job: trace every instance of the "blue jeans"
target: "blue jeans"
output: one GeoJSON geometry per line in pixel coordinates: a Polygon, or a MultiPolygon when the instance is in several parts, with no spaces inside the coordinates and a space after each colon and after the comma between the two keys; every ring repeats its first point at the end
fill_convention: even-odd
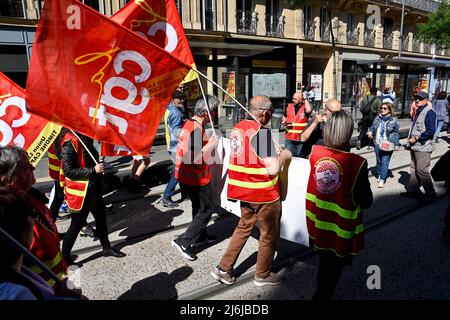
{"type": "Polygon", "coordinates": [[[437,120],[436,130],[434,136],[434,137],[435,142],[438,138],[444,122],[444,120],[437,120]]]}
{"type": "Polygon", "coordinates": [[[379,179],[385,182],[387,178],[388,174],[390,160],[392,155],[393,151],[388,152],[386,151],[381,150],[377,144],[375,144],[374,149],[376,157],[377,162],[376,167],[376,172],[379,179]]]}
{"type": "Polygon", "coordinates": [[[299,141],[290,140],[286,139],[285,142],[285,148],[291,151],[293,157],[303,157],[302,152],[302,143],[299,141]]]}
{"type": "Polygon", "coordinates": [[[170,155],[172,160],[172,164],[170,168],[171,172],[171,177],[164,191],[163,197],[168,200],[170,199],[170,201],[173,194],[177,184],[178,183],[175,177],[175,171],[174,154],[170,152],[169,153],[170,155]]]}

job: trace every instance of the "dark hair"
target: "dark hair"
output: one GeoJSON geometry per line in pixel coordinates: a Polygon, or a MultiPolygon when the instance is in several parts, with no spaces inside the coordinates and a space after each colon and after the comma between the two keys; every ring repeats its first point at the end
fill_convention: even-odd
{"type": "Polygon", "coordinates": [[[444,91],[442,91],[438,93],[437,98],[437,99],[441,100],[445,100],[447,96],[447,93],[444,91]]]}
{"type": "MultiPolygon", "coordinates": [[[[4,186],[0,186],[0,227],[12,237],[25,246],[27,246],[26,240],[23,235],[26,232],[29,225],[27,220],[31,215],[31,210],[23,196],[19,193],[13,192],[4,186]]],[[[15,260],[20,257],[21,253],[2,240],[0,240],[0,268],[5,267],[15,260]]]]}
{"type": "Polygon", "coordinates": [[[0,178],[3,177],[10,179],[14,174],[18,164],[22,158],[28,159],[28,155],[22,148],[15,146],[4,146],[0,148],[0,178]]]}

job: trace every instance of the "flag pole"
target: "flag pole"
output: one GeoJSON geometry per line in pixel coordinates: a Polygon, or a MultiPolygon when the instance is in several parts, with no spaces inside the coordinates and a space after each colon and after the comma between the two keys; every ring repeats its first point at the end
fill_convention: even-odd
{"type": "Polygon", "coordinates": [[[99,164],[98,162],[92,154],[85,144],[77,134],[71,129],[69,129],[76,137],[81,143],[91,157],[97,166],[99,164]]]}
{"type": "MultiPolygon", "coordinates": [[[[224,93],[228,96],[239,106],[245,111],[256,121],[262,126],[262,124],[258,121],[254,115],[250,113],[250,111],[246,108],[237,100],[231,95],[222,87],[214,81],[210,79],[204,74],[195,68],[193,66],[192,69],[193,70],[198,74],[214,85],[218,88],[224,93]]],[[[276,148],[279,150],[282,150],[280,146],[275,140],[272,135],[272,139],[276,148]]]]}
{"type": "Polygon", "coordinates": [[[55,273],[50,269],[26,248],[20,243],[6,232],[3,228],[0,227],[0,238],[1,238],[8,244],[15,249],[16,249],[29,261],[35,264],[42,270],[48,274],[55,282],[60,283],[61,281],[55,273]]]}
{"type": "Polygon", "coordinates": [[[213,132],[213,136],[216,136],[215,129],[214,130],[213,120],[211,116],[210,110],[207,99],[206,98],[202,84],[200,78],[198,77],[197,79],[199,84],[204,101],[206,105],[207,111],[210,121],[213,132]]]}

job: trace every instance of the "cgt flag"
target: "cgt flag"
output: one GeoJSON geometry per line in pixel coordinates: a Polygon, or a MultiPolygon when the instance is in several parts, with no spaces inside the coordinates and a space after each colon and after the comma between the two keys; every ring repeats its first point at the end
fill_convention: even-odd
{"type": "Polygon", "coordinates": [[[27,84],[27,99],[31,111],[48,119],[103,142],[127,146],[134,153],[147,153],[152,144],[161,118],[173,92],[190,68],[157,46],[105,17],[91,8],[75,0],[46,0],[36,34],[27,84]]]}
{"type": "Polygon", "coordinates": [[[0,146],[12,145],[16,145],[26,150],[29,156],[30,162],[33,166],[36,166],[61,130],[60,126],[47,121],[47,120],[36,115],[29,113],[27,109],[27,104],[25,100],[25,91],[2,73],[0,71],[0,125],[1,139],[0,146]]]}
{"type": "MultiPolygon", "coordinates": [[[[111,17],[112,20],[128,28],[161,47],[181,61],[190,66],[195,67],[194,59],[189,46],[174,0],[133,0],[111,17]]],[[[188,82],[197,79],[199,75],[192,69],[182,82],[188,82]]]]}

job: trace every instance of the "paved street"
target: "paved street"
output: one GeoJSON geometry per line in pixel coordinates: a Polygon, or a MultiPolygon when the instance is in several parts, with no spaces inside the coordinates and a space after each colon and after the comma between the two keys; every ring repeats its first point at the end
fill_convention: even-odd
{"type": "MultiPolygon", "coordinates": [[[[128,255],[124,259],[103,258],[98,255],[98,241],[83,237],[77,239],[74,250],[83,266],[71,275],[81,284],[84,293],[91,299],[171,299],[254,300],[258,299],[309,300],[315,289],[315,277],[317,270],[317,256],[309,248],[284,240],[279,243],[275,264],[286,277],[286,282],[278,287],[256,288],[252,281],[255,267],[258,235],[256,230],[244,248],[236,264],[237,282],[232,288],[220,284],[208,274],[221,258],[238,219],[232,215],[221,217],[214,214],[207,231],[218,238],[218,243],[197,248],[198,260],[192,262],[184,259],[170,243],[178,234],[182,233],[191,220],[190,201],[183,201],[177,209],[164,208],[158,201],[164,189],[167,177],[165,173],[168,159],[162,145],[152,149],[152,166],[145,175],[146,189],[142,194],[131,194],[124,190],[119,190],[107,195],[105,199],[114,203],[116,209],[108,218],[110,239],[128,255]]],[[[394,153],[391,163],[392,173],[383,189],[377,188],[375,177],[369,176],[375,200],[372,207],[364,213],[366,232],[366,251],[354,259],[353,265],[345,270],[335,296],[336,300],[413,299],[450,299],[450,270],[447,263],[450,259],[450,248],[441,238],[443,216],[448,201],[445,196],[429,206],[420,206],[415,199],[399,197],[399,193],[405,190],[409,175],[409,152],[404,149],[394,153]],[[370,275],[367,270],[369,266],[378,266],[381,277],[381,289],[369,290],[366,283],[370,275]]],[[[448,149],[450,137],[443,133],[443,137],[432,155],[432,165],[448,149]]],[[[364,148],[356,152],[368,159],[369,169],[375,165],[374,151],[364,148]]],[[[121,176],[129,173],[129,163],[125,161],[119,166],[121,176]]],[[[41,176],[40,188],[46,192],[51,185],[41,176]]],[[[69,221],[57,222],[62,233],[68,228],[69,221]]],[[[440,196],[444,194],[442,183],[435,183],[440,196]]],[[[178,201],[181,195],[176,194],[173,200],[178,201]]],[[[408,122],[402,122],[405,129],[408,122]]]]}

